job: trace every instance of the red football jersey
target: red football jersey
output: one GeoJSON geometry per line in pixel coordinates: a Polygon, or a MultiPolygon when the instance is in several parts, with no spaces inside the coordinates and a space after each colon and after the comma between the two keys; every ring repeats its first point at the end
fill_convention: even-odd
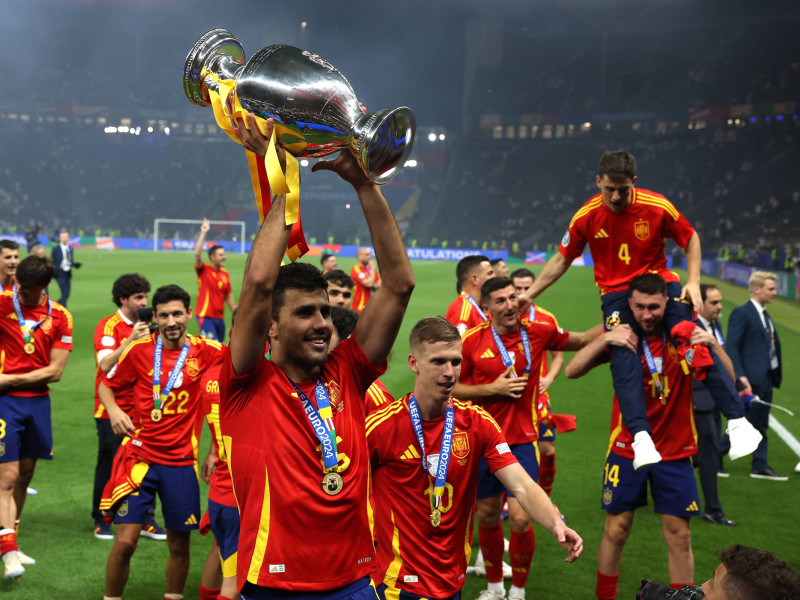
{"type": "Polygon", "coordinates": [[[395,399],[385,386],[380,379],[376,379],[368,389],[365,401],[366,401],[366,407],[367,415],[371,414],[379,410],[387,404],[394,402],[395,399]]]}
{"type": "Polygon", "coordinates": [[[669,282],[679,282],[677,275],[667,269],[665,250],[665,238],[673,239],[680,247],[685,248],[695,231],[689,223],[664,196],[644,189],[633,188],[631,203],[621,214],[610,211],[604,204],[602,194],[595,195],[575,213],[559,247],[559,252],[568,259],[574,259],[580,256],[588,242],[594,265],[595,281],[602,294],[628,289],[629,282],[636,276],[646,273],[656,273],[669,282]]]}
{"type": "Polygon", "coordinates": [[[488,315],[481,316],[481,314],[468,299],[466,294],[462,292],[449,306],[445,315],[445,319],[454,325],[462,336],[468,330],[473,328],[488,320],[488,315]]]}
{"type": "Polygon", "coordinates": [[[229,272],[222,267],[218,272],[209,264],[204,263],[200,268],[195,268],[198,278],[198,298],[196,306],[196,317],[224,318],[225,297],[232,291],[229,272]]]}
{"type": "MultiPolygon", "coordinates": [[[[664,353],[662,336],[647,339],[657,365],[663,364],[661,379],[664,389],[665,404],[661,400],[643,356],[642,363],[647,413],[647,419],[652,428],[652,440],[664,460],[676,460],[694,455],[697,451],[692,390],[692,376],[685,364],[679,358],[674,344],[668,339],[664,353]]],[[[631,445],[634,440],[623,423],[616,394],[613,403],[609,450],[632,459],[634,455],[631,445]]]]}
{"type": "MultiPolygon", "coordinates": [[[[174,386],[162,408],[162,417],[157,423],[152,420],[151,413],[154,408],[152,378],[153,374],[156,332],[149,337],[131,343],[123,352],[115,368],[104,378],[103,383],[115,392],[127,388],[132,388],[134,397],[134,413],[131,419],[137,428],[130,443],[135,449],[133,453],[151,462],[173,466],[193,465],[197,460],[197,438],[195,426],[199,413],[201,400],[200,389],[203,373],[213,365],[219,363],[222,356],[219,342],[199,336],[189,336],[190,350],[174,386]]],[[[161,385],[163,390],[182,349],[162,348],[161,385]]]]}
{"type": "Polygon", "coordinates": [[[227,462],[227,457],[223,442],[220,421],[220,402],[219,377],[221,365],[215,365],[207,370],[203,375],[201,383],[202,412],[208,424],[212,437],[212,443],[217,453],[217,458],[215,462],[215,469],[211,477],[208,499],[222,505],[236,507],[236,500],[233,491],[233,486],[227,462]]]}
{"type": "MultiPolygon", "coordinates": [[[[354,283],[352,305],[352,309],[358,312],[362,312],[366,304],[372,296],[372,288],[368,288],[362,283],[365,278],[369,276],[369,269],[358,263],[351,269],[350,276],[354,283]]],[[[375,275],[375,283],[380,282],[380,275],[376,270],[375,275]]]]}
{"type": "MultiPolygon", "coordinates": [[[[99,384],[105,377],[105,373],[99,368],[99,361],[119,348],[131,334],[134,323],[126,318],[119,310],[99,322],[94,333],[94,348],[96,363],[94,418],[108,418],[108,414],[101,402],[98,393],[99,384]]],[[[127,388],[115,393],[115,400],[118,406],[131,416],[134,405],[132,388],[127,388]]]]}
{"type": "MultiPolygon", "coordinates": [[[[507,397],[482,398],[481,404],[500,426],[509,444],[529,443],[538,440],[536,405],[542,353],[547,349],[562,350],[568,342],[569,333],[555,326],[536,322],[524,325],[529,337],[532,361],[528,382],[521,397],[515,400],[507,397]]],[[[491,383],[506,370],[491,331],[491,325],[487,322],[466,332],[463,337],[463,360],[459,382],[468,385],[481,385],[491,383]]],[[[526,362],[519,329],[509,334],[500,336],[504,345],[512,356],[516,373],[520,376],[524,374],[526,362]]]]}
{"type": "MultiPolygon", "coordinates": [[[[48,318],[48,299],[38,306],[34,307],[21,306],[22,313],[27,325],[32,326],[40,320],[45,319],[43,323],[33,331],[34,353],[28,354],[24,351],[25,343],[13,304],[13,292],[3,292],[0,296],[0,373],[11,374],[23,374],[50,365],[51,349],[61,349],[72,351],[73,320],[68,310],[57,302],[52,301],[52,310],[48,318]]],[[[21,397],[41,396],[49,392],[47,384],[43,383],[34,387],[4,392],[10,395],[21,397]]]]}
{"type": "Polygon", "coordinates": [[[13,279],[11,283],[7,285],[3,284],[4,285],[0,286],[2,289],[0,290],[1,292],[12,291],[14,290],[15,283],[17,283],[13,279]]]}
{"type": "Polygon", "coordinates": [[[422,469],[421,452],[408,409],[409,395],[370,416],[367,421],[367,436],[373,472],[375,497],[375,537],[377,544],[379,577],[388,585],[427,598],[451,597],[462,588],[471,550],[478,470],[481,457],[485,458],[492,472],[517,462],[504,438],[499,426],[486,411],[468,402],[454,400],[454,433],[445,490],[440,508],[442,521],[438,527],[431,526],[430,488],[435,477],[442,440],[444,417],[422,423],[425,449],[431,476],[426,476],[422,469]]]}
{"type": "MultiPolygon", "coordinates": [[[[368,503],[369,460],[365,435],[365,395],[370,385],[386,368],[372,366],[352,337],[338,344],[322,368],[321,377],[328,391],[337,438],[339,473],[343,478],[343,489],[336,495],[327,495],[322,484],[324,471],[320,444],[293,386],[282,370],[265,357],[251,372],[235,377],[228,353],[220,374],[222,432],[241,519],[237,575],[239,588],[247,581],[260,586],[297,591],[331,590],[350,584],[374,572],[375,556],[370,526],[371,512],[368,503]]],[[[297,385],[315,406],[314,381],[297,385]]]]}

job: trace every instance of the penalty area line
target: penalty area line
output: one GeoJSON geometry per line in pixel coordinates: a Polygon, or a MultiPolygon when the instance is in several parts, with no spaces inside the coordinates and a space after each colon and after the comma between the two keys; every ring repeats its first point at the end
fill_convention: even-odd
{"type": "Polygon", "coordinates": [[[779,422],[774,416],[770,414],[769,419],[769,425],[796,455],[800,458],[800,441],[779,422]]]}

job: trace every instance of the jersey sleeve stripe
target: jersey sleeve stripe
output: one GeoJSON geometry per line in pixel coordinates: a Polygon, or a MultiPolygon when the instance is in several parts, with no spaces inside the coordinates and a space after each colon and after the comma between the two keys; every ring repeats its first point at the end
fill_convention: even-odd
{"type": "Polygon", "coordinates": [[[127,355],[134,347],[143,343],[149,343],[151,340],[150,336],[146,338],[139,339],[134,341],[127,346],[118,359],[118,363],[122,362],[126,357],[127,355]]]}
{"type": "Polygon", "coordinates": [[[663,209],[666,212],[676,221],[680,218],[680,214],[674,206],[669,201],[660,199],[648,199],[640,198],[639,202],[644,205],[656,207],[663,209]]]}
{"type": "Polygon", "coordinates": [[[471,304],[462,296],[461,297],[462,304],[460,314],[460,321],[465,322],[468,320],[471,308],[472,308],[471,304]]]}
{"type": "Polygon", "coordinates": [[[500,427],[490,414],[482,408],[468,402],[458,400],[454,400],[453,405],[463,410],[467,410],[475,412],[483,419],[487,421],[495,427],[497,431],[503,433],[500,427]]]}
{"type": "Polygon", "coordinates": [[[468,330],[463,334],[462,338],[462,342],[466,340],[467,338],[483,329],[485,329],[491,325],[491,323],[487,321],[488,322],[483,322],[476,326],[468,330]]]}
{"type": "Polygon", "coordinates": [[[602,196],[598,196],[593,198],[588,202],[580,209],[576,212],[571,221],[569,227],[572,228],[575,222],[580,218],[601,206],[602,206],[602,196]]]}
{"type": "Polygon", "coordinates": [[[106,323],[104,329],[104,335],[108,336],[112,336],[114,332],[115,327],[120,321],[118,314],[115,314],[109,318],[106,323]]]}
{"type": "Polygon", "coordinates": [[[372,431],[382,423],[401,411],[405,409],[402,402],[396,402],[388,405],[387,408],[383,409],[372,415],[370,417],[367,421],[366,428],[366,436],[368,437],[372,431]]]}

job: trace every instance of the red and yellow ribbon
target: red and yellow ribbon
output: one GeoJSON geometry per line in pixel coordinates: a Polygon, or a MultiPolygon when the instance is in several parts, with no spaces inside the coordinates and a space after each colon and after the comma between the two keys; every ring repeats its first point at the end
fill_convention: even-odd
{"type": "MultiPolygon", "coordinates": [[[[281,127],[276,122],[264,160],[246,149],[247,158],[260,221],[262,222],[269,209],[273,194],[286,194],[285,224],[292,225],[286,254],[290,261],[294,262],[308,251],[300,217],[299,194],[299,165],[296,157],[289,152],[286,153],[286,175],[281,168],[275,146],[277,136],[281,134],[281,127]]],[[[201,78],[209,75],[219,83],[218,91],[206,87],[217,125],[237,143],[242,145],[232,125],[233,119],[240,119],[248,126],[246,117],[249,112],[242,108],[235,90],[236,81],[218,80],[215,74],[203,72],[201,78]]],[[[266,120],[255,116],[256,123],[262,134],[266,135],[266,120]]],[[[290,148],[289,150],[299,151],[303,148],[290,148]]]]}

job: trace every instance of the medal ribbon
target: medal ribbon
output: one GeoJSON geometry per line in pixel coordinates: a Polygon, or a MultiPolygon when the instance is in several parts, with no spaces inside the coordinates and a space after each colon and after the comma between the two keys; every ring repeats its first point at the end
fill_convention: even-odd
{"type": "Polygon", "coordinates": [[[33,332],[45,321],[51,316],[52,308],[52,301],[50,297],[47,298],[48,306],[48,312],[45,318],[42,319],[35,323],[31,327],[27,327],[22,311],[15,282],[13,290],[12,300],[16,316],[19,323],[21,332],[25,343],[31,343],[33,339],[33,332]]]}
{"type": "Polygon", "coordinates": [[[529,310],[529,322],[533,323],[535,320],[536,311],[535,307],[532,303],[529,310]]]}
{"type": "Polygon", "coordinates": [[[173,368],[168,377],[167,382],[162,392],[161,385],[161,368],[163,344],[160,333],[156,337],[154,356],[153,375],[153,395],[154,407],[160,410],[166,399],[171,391],[184,364],[190,349],[190,344],[188,340],[183,347],[179,356],[173,368]]]}
{"type": "Polygon", "coordinates": [[[481,309],[475,299],[469,294],[465,294],[466,298],[477,311],[483,321],[489,321],[485,314],[481,309]]]}
{"type": "MultiPolygon", "coordinates": [[[[659,373],[658,368],[649,346],[644,336],[642,336],[640,343],[642,346],[642,353],[645,359],[648,369],[651,374],[652,380],[662,400],[664,397],[664,390],[659,373]]],[[[663,365],[664,353],[664,349],[667,341],[666,332],[662,332],[662,363],[663,365]]]]}
{"type": "MultiPolygon", "coordinates": [[[[492,324],[491,329],[492,335],[503,362],[506,368],[514,366],[514,363],[499,334],[492,324]]],[[[525,375],[529,374],[532,363],[532,356],[528,334],[524,326],[519,326],[519,331],[526,360],[526,366],[524,371],[525,375]]]]}
{"type": "MultiPolygon", "coordinates": [[[[431,497],[431,506],[436,509],[440,507],[446,484],[447,475],[452,447],[452,442],[454,427],[454,410],[451,404],[446,407],[439,460],[435,480],[434,487],[431,497]]],[[[418,405],[413,393],[408,400],[409,410],[413,427],[422,453],[422,467],[430,485],[430,480],[424,441],[422,420],[418,405]]]]}
{"type": "MultiPolygon", "coordinates": [[[[280,167],[275,148],[276,138],[285,134],[294,136],[276,122],[264,161],[247,149],[246,154],[260,220],[262,222],[268,211],[273,193],[286,195],[285,224],[292,226],[286,253],[292,262],[309,251],[300,219],[299,194],[299,164],[293,153],[301,153],[307,145],[305,141],[284,143],[287,150],[286,157],[286,176],[280,167]]],[[[236,82],[227,80],[220,81],[216,74],[204,71],[201,75],[202,79],[209,77],[219,84],[218,90],[206,87],[217,125],[232,139],[242,145],[233,128],[232,120],[239,118],[248,126],[246,117],[248,113],[241,105],[235,90],[236,82]]],[[[266,120],[256,116],[256,124],[262,134],[266,135],[266,120]]]]}
{"type": "Polygon", "coordinates": [[[333,423],[332,414],[328,392],[320,378],[315,385],[314,392],[319,408],[315,407],[307,396],[294,382],[290,380],[302,404],[304,411],[307,416],[316,435],[321,444],[324,469],[325,473],[337,471],[339,462],[335,428],[333,423]]]}

